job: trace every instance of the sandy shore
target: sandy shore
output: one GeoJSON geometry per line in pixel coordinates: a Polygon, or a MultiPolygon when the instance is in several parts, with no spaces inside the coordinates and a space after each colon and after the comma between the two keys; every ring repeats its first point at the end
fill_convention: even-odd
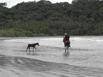
{"type": "Polygon", "coordinates": [[[47,38],[49,37],[43,38],[38,38],[40,37],[34,38],[36,37],[32,38],[32,37],[30,38],[18,38],[20,39],[12,38],[1,38],[0,41],[0,77],[103,77],[103,47],[102,49],[103,44],[103,40],[101,40],[102,38],[99,40],[96,38],[89,38],[91,39],[85,37],[81,38],[73,37],[71,41],[72,43],[70,50],[70,56],[64,56],[64,51],[62,43],[62,38],[47,38]],[[27,44],[35,42],[35,41],[39,41],[40,45],[40,47],[37,47],[37,49],[34,54],[31,52],[31,54],[27,54],[26,51],[27,44]]]}
{"type": "Polygon", "coordinates": [[[84,67],[70,65],[66,64],[60,63],[46,62],[34,59],[27,58],[21,57],[12,57],[8,56],[0,55],[0,77],[103,77],[103,69],[98,68],[84,67]]]}

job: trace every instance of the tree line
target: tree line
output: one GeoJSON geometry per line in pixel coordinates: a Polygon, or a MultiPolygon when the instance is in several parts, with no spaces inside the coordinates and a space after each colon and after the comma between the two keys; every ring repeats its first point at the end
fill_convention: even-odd
{"type": "Polygon", "coordinates": [[[102,35],[103,33],[103,0],[73,0],[71,4],[67,2],[53,3],[49,1],[45,0],[41,0],[37,2],[33,1],[31,2],[23,2],[16,5],[10,8],[8,8],[6,7],[6,3],[0,3],[0,36],[39,36],[44,35],[42,36],[49,35],[62,35],[66,32],[70,34],[71,35],[102,35]]]}

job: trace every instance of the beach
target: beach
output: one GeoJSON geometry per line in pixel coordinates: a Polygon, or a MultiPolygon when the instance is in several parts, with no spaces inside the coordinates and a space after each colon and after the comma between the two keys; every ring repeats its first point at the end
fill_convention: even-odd
{"type": "Polygon", "coordinates": [[[70,38],[71,44],[71,48],[69,49],[70,55],[68,55],[66,56],[64,52],[64,48],[62,40],[62,37],[24,37],[26,38],[22,37],[16,38],[18,37],[12,38],[6,38],[4,37],[0,38],[0,77],[103,77],[103,60],[102,62],[103,56],[103,51],[102,53],[103,47],[102,49],[103,43],[102,36],[94,37],[96,36],[84,36],[86,37],[80,36],[74,36],[70,38]],[[26,48],[29,43],[36,43],[34,42],[39,42],[40,46],[37,46],[35,52],[33,53],[31,48],[31,52],[30,54],[26,53],[26,48]]]}

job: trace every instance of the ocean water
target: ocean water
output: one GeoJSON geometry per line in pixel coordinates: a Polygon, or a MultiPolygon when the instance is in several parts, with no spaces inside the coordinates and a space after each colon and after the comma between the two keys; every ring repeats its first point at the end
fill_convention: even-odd
{"type": "MultiPolygon", "coordinates": [[[[70,54],[64,52],[63,38],[62,36],[58,36],[56,37],[17,37],[12,38],[10,37],[6,38],[4,37],[0,38],[0,55],[4,55],[6,57],[11,57],[15,58],[15,57],[19,58],[21,59],[18,61],[22,62],[22,63],[26,61],[23,59],[22,61],[21,57],[22,58],[31,59],[35,61],[36,60],[41,61],[41,63],[40,67],[42,67],[42,63],[45,62],[43,67],[42,69],[46,69],[44,66],[49,64],[53,64],[55,66],[52,66],[52,65],[47,68],[52,70],[52,72],[48,72],[50,73],[51,77],[85,77],[101,77],[103,76],[102,74],[103,72],[101,71],[103,68],[103,36],[72,36],[70,37],[71,47],[69,48],[69,52],[70,54]],[[26,53],[26,49],[28,44],[31,43],[36,43],[37,41],[40,45],[41,46],[37,46],[35,51],[34,52],[34,53],[32,52],[33,50],[31,47],[31,52],[30,54],[26,53]],[[65,70],[67,69],[64,67],[70,68],[68,74],[65,74],[68,72],[62,71],[63,75],[64,76],[58,74],[59,73],[61,73],[60,69],[59,69],[59,65],[60,63],[61,69],[62,67],[64,71],[65,70]],[[57,70],[56,69],[52,69],[57,67],[57,70]],[[55,73],[57,74],[59,75],[54,75],[55,73]],[[76,72],[75,74],[74,76],[74,72],[76,72]],[[57,72],[58,68],[59,70],[57,72]],[[53,70],[55,71],[53,72],[53,70]],[[52,73],[52,76],[51,74],[52,73]]],[[[46,75],[42,76],[36,76],[39,77],[44,77],[48,76],[47,72],[46,75]]],[[[4,58],[4,61],[8,61],[7,59],[5,60],[4,58]]],[[[28,61],[27,63],[29,63],[28,61]]]]}

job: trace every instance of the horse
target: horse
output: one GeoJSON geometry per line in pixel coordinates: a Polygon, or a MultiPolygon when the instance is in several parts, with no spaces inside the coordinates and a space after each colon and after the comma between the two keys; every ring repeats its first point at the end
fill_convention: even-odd
{"type": "Polygon", "coordinates": [[[27,52],[29,48],[29,52],[30,54],[30,49],[32,46],[33,50],[33,53],[35,48],[36,50],[36,46],[40,46],[39,43],[35,43],[31,44],[28,44],[26,51],[27,52]]]}
{"type": "Polygon", "coordinates": [[[69,52],[70,42],[67,42],[65,45],[65,53],[68,52],[69,52]]]}
{"type": "Polygon", "coordinates": [[[66,57],[70,55],[69,48],[70,46],[70,42],[63,44],[65,45],[64,48],[65,46],[65,51],[63,55],[66,56],[66,57]]]}

